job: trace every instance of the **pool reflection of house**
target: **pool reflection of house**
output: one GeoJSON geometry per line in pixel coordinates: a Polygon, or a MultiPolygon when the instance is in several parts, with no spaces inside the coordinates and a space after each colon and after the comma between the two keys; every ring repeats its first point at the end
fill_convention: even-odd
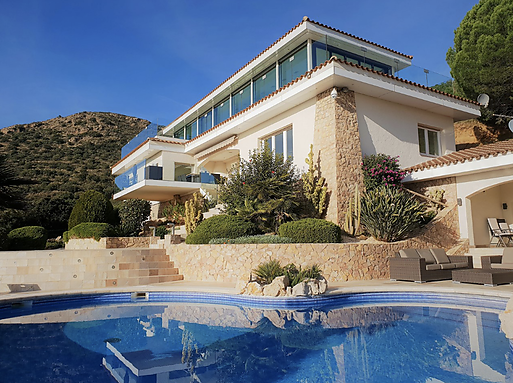
{"type": "MultiPolygon", "coordinates": [[[[181,331],[186,335],[189,327],[192,344],[196,345],[193,326],[201,332],[206,329],[213,331],[234,327],[240,329],[231,337],[225,337],[226,345],[241,344],[251,347],[251,339],[264,327],[271,341],[279,343],[277,349],[291,355],[298,351],[303,353],[301,358],[293,360],[294,370],[287,371],[286,378],[294,380],[296,375],[308,376],[312,362],[322,371],[330,371],[326,381],[354,381],[356,377],[368,381],[379,381],[379,376],[417,376],[427,382],[458,381],[466,377],[496,382],[507,382],[513,379],[512,363],[513,354],[508,348],[508,341],[500,331],[496,310],[477,312],[473,310],[456,310],[446,307],[397,306],[367,307],[350,307],[325,311],[311,310],[302,311],[258,309],[174,304],[155,316],[162,327],[171,331],[181,331]],[[417,331],[410,332],[418,323],[427,334],[417,331]],[[187,323],[182,320],[196,316],[196,323],[187,323]],[[301,333],[308,334],[309,340],[303,339],[301,333]],[[399,332],[389,332],[395,327],[399,327],[399,332]]],[[[234,350],[223,350],[223,339],[213,346],[205,345],[195,349],[194,353],[187,353],[188,348],[157,354],[150,349],[133,350],[121,352],[116,343],[107,343],[108,350],[112,353],[104,358],[103,365],[118,382],[143,383],[172,383],[196,381],[216,383],[222,374],[217,370],[229,360],[235,364],[229,368],[235,371],[242,367],[234,363],[248,363],[253,357],[251,352],[245,357],[242,351],[234,357],[230,353],[234,350]]],[[[146,328],[151,321],[138,321],[146,328]]],[[[166,349],[153,342],[155,349],[166,349]]],[[[167,344],[164,337],[157,342],[167,344]]]]}
{"type": "Polygon", "coordinates": [[[406,181],[412,187],[437,186],[445,188],[447,203],[456,210],[454,228],[457,236],[469,239],[471,246],[488,245],[488,232],[484,218],[488,214],[513,222],[512,210],[502,206],[512,206],[513,163],[511,143],[497,151],[495,147],[487,147],[457,156],[453,122],[479,117],[479,104],[430,88],[440,82],[433,72],[412,66],[413,57],[305,18],[162,130],[152,124],[122,150],[122,159],[111,168],[121,191],[115,194],[114,199],[143,198],[154,202],[154,219],[165,203],[179,196],[184,200],[198,190],[215,195],[217,183],[241,157],[248,159],[248,152],[266,143],[276,152],[291,158],[300,169],[304,169],[304,161],[312,144],[323,175],[332,194],[326,218],[337,223],[343,222],[348,200],[357,184],[363,183],[360,163],[364,155],[382,153],[400,157],[401,165],[415,170],[406,181]]]}

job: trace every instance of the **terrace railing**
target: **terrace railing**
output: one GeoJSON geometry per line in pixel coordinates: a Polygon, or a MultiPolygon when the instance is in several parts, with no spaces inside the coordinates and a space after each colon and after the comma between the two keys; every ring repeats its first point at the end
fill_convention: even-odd
{"type": "Polygon", "coordinates": [[[158,130],[158,125],[153,123],[149,125],[136,136],[127,144],[122,148],[121,153],[121,158],[123,158],[138,146],[149,138],[157,136],[158,130]]]}
{"type": "Polygon", "coordinates": [[[413,65],[412,65],[399,71],[395,72],[395,76],[422,85],[429,87],[433,87],[435,86],[438,88],[443,86],[449,90],[453,91],[452,86],[452,78],[430,70],[413,65]]]}

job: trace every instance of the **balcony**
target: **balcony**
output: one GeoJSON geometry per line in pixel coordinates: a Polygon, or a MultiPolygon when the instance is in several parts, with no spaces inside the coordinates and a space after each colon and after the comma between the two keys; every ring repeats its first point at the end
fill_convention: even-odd
{"type": "Polygon", "coordinates": [[[158,130],[158,125],[153,123],[149,125],[136,136],[121,149],[121,158],[123,158],[141,144],[149,138],[157,136],[158,130]]]}
{"type": "Polygon", "coordinates": [[[189,194],[204,188],[208,185],[214,185],[218,183],[218,179],[207,172],[201,172],[198,174],[191,173],[187,174],[176,175],[174,180],[167,180],[163,179],[164,170],[162,166],[146,165],[146,161],[144,160],[124,173],[115,178],[115,184],[121,190],[113,196],[115,200],[121,200],[137,198],[153,201],[167,201],[177,194],[189,194]]]}
{"type": "Polygon", "coordinates": [[[452,78],[446,76],[430,70],[413,65],[412,65],[405,68],[395,72],[395,76],[427,87],[431,87],[448,92],[448,90],[452,92],[452,78]]]}

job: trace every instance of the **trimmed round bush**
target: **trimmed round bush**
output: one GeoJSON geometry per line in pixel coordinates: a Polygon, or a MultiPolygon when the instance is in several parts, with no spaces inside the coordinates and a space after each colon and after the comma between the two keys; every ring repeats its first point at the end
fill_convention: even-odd
{"type": "Polygon", "coordinates": [[[47,240],[47,233],[46,229],[40,226],[27,226],[12,230],[8,235],[9,249],[12,250],[41,250],[45,249],[46,244],[47,240]]]}
{"type": "Polygon", "coordinates": [[[341,242],[341,228],[334,223],[321,219],[308,218],[300,220],[288,222],[279,226],[279,236],[291,238],[295,243],[337,243],[341,242]]]}
{"type": "Polygon", "coordinates": [[[290,239],[290,238],[273,235],[256,235],[252,236],[245,236],[232,239],[230,238],[215,238],[210,240],[209,244],[270,244],[291,243],[295,242],[290,239]]]}
{"type": "Polygon", "coordinates": [[[257,234],[259,229],[254,224],[245,219],[238,216],[226,215],[216,215],[201,222],[196,228],[193,233],[189,234],[186,238],[186,244],[207,244],[214,238],[235,238],[257,234]]]}
{"type": "Polygon", "coordinates": [[[66,242],[73,238],[94,238],[97,242],[103,237],[107,237],[114,236],[117,234],[113,226],[109,224],[105,223],[100,223],[88,222],[79,224],[63,234],[63,240],[66,242]]]}
{"type": "Polygon", "coordinates": [[[93,190],[89,190],[80,196],[79,200],[75,203],[68,222],[68,229],[72,229],[79,224],[86,222],[111,223],[115,223],[116,219],[113,207],[110,201],[101,193],[93,190]]]}

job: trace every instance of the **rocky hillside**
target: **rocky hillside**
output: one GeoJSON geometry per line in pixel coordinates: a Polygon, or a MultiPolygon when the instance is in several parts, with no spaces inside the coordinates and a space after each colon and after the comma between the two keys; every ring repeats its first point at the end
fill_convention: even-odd
{"type": "Polygon", "coordinates": [[[475,119],[470,120],[455,122],[455,133],[456,149],[460,150],[478,146],[482,144],[488,144],[513,138],[513,135],[506,126],[502,127],[495,127],[489,126],[475,119]]]}
{"type": "Polygon", "coordinates": [[[7,157],[8,165],[12,167],[16,175],[38,181],[37,185],[26,187],[27,197],[29,204],[26,216],[10,217],[11,223],[17,226],[21,224],[37,224],[56,231],[66,228],[66,222],[74,202],[80,193],[93,188],[111,197],[115,190],[113,179],[110,173],[110,167],[120,159],[121,147],[148,125],[149,121],[113,113],[93,112],[82,112],[65,117],[59,117],[45,121],[11,126],[0,130],[0,153],[7,157]]]}

